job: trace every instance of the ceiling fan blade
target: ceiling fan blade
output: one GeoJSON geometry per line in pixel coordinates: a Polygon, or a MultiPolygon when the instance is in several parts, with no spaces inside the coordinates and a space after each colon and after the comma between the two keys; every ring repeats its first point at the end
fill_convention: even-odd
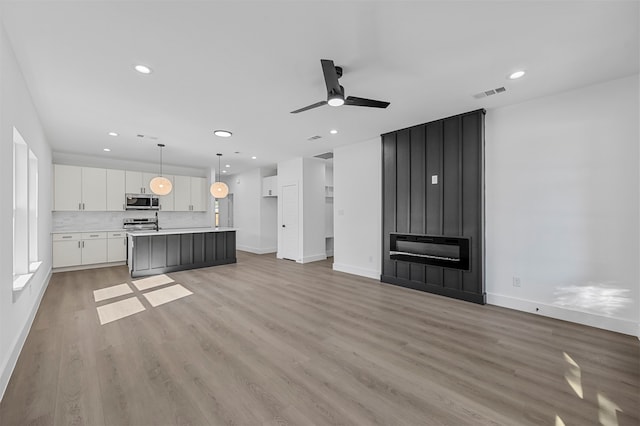
{"type": "Polygon", "coordinates": [[[327,101],[321,101],[293,111],[291,111],[292,115],[293,113],[297,113],[305,111],[322,106],[327,104],[327,101]]]}
{"type": "Polygon", "coordinates": [[[342,93],[340,85],[338,81],[338,77],[334,63],[332,60],[321,59],[321,61],[325,82],[328,94],[335,93],[342,93]]]}
{"type": "Polygon", "coordinates": [[[388,102],[356,97],[352,96],[348,96],[345,100],[345,105],[358,106],[368,107],[381,108],[386,108],[391,104],[388,102]]]}

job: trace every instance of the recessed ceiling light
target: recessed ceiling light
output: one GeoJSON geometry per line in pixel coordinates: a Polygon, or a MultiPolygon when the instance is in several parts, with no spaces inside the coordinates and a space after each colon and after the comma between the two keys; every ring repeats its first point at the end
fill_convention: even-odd
{"type": "Polygon", "coordinates": [[[226,164],[225,166],[226,168],[230,168],[231,167],[230,164],[226,164]]]}
{"type": "Polygon", "coordinates": [[[330,130],[330,133],[335,135],[336,134],[339,132],[335,129],[331,129],[333,130],[330,130]]]}
{"type": "Polygon", "coordinates": [[[138,64],[133,68],[138,72],[142,74],[149,74],[153,71],[147,66],[138,64]]]}
{"type": "Polygon", "coordinates": [[[222,170],[222,173],[227,173],[227,171],[226,170],[222,170]]]}
{"type": "Polygon", "coordinates": [[[114,132],[109,132],[108,135],[111,136],[118,136],[118,133],[114,132]]]}
{"type": "Polygon", "coordinates": [[[512,80],[521,78],[522,77],[525,75],[525,71],[519,70],[520,71],[516,71],[510,74],[508,78],[512,80]]]}
{"type": "Polygon", "coordinates": [[[254,160],[258,158],[256,156],[252,156],[252,157],[250,158],[254,160]]]}
{"type": "Polygon", "coordinates": [[[112,151],[111,150],[110,148],[104,148],[103,151],[108,152],[112,151]]]}
{"type": "Polygon", "coordinates": [[[226,138],[227,137],[231,137],[232,135],[233,134],[229,131],[225,130],[215,130],[214,133],[217,136],[226,138]]]}

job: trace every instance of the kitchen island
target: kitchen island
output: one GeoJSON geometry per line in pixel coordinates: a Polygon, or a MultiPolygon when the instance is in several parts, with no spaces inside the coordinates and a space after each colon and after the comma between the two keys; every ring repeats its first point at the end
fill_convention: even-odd
{"type": "Polygon", "coordinates": [[[236,263],[236,228],[191,228],[127,231],[128,263],[130,273],[133,278],[183,270],[236,263]]]}

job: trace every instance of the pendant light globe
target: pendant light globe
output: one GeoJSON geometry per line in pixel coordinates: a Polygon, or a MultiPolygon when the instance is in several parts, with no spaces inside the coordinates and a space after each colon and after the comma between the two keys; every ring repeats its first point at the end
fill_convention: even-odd
{"type": "Polygon", "coordinates": [[[170,180],[162,176],[158,176],[153,178],[150,182],[150,188],[153,193],[157,195],[168,195],[172,190],[172,184],[170,180]]]}
{"type": "Polygon", "coordinates": [[[213,197],[218,199],[223,198],[227,196],[229,192],[229,188],[224,182],[220,181],[221,159],[222,153],[217,154],[219,160],[218,177],[217,181],[213,183],[210,187],[210,192],[213,197]]]}
{"type": "Polygon", "coordinates": [[[214,198],[224,198],[228,195],[229,191],[229,190],[228,186],[223,182],[218,182],[220,181],[213,183],[210,188],[210,192],[214,198]]]}

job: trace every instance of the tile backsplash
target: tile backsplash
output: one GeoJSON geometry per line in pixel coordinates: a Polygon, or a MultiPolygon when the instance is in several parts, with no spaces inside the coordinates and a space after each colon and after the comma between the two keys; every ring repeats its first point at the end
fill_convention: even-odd
{"type": "MultiPolygon", "coordinates": [[[[110,212],[76,212],[54,211],[52,214],[52,226],[53,232],[112,230],[122,229],[123,225],[123,219],[128,218],[137,218],[154,217],[156,212],[136,211],[110,212]]],[[[160,227],[165,228],[178,228],[201,227],[213,226],[212,220],[207,212],[160,212],[158,214],[160,227]]]]}

